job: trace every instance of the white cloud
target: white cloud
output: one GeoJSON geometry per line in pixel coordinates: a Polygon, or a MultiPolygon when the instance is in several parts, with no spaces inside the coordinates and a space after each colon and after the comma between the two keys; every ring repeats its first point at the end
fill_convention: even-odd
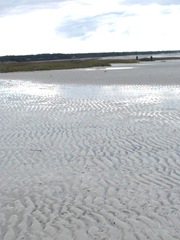
{"type": "Polygon", "coordinates": [[[179,0],[121,0],[126,4],[136,4],[147,5],[152,4],[167,5],[179,5],[179,3],[180,5],[179,0]]]}
{"type": "Polygon", "coordinates": [[[39,8],[52,8],[56,7],[59,3],[67,2],[69,0],[50,0],[52,1],[46,0],[9,0],[1,0],[0,3],[0,15],[2,15],[4,16],[8,14],[19,14],[33,10],[39,8]]]}
{"type": "MultiPolygon", "coordinates": [[[[20,13],[15,11],[13,14],[8,13],[0,17],[0,29],[1,33],[0,44],[0,55],[21,54],[54,53],[91,52],[126,51],[170,50],[179,50],[180,35],[178,29],[178,24],[180,21],[180,5],[169,5],[167,0],[167,5],[160,4],[161,1],[156,1],[156,4],[148,0],[149,4],[140,4],[141,1],[135,0],[136,1],[102,0],[95,0],[59,1],[53,1],[48,5],[49,1],[45,0],[40,1],[38,7],[35,0],[24,1],[20,0],[25,3],[21,9],[27,9],[20,13]],[[30,5],[33,6],[29,12],[26,7],[30,5]],[[137,4],[129,4],[132,2],[137,4]]],[[[178,1],[171,1],[175,4],[178,1]]]]}

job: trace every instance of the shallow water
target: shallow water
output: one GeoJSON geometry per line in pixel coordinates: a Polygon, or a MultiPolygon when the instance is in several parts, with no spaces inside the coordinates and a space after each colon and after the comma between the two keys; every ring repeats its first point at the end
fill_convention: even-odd
{"type": "Polygon", "coordinates": [[[180,86],[142,85],[63,85],[15,80],[0,80],[0,219],[0,239],[6,240],[35,239],[39,240],[90,239],[139,239],[178,240],[180,235],[179,225],[180,219],[180,116],[180,86]]]}

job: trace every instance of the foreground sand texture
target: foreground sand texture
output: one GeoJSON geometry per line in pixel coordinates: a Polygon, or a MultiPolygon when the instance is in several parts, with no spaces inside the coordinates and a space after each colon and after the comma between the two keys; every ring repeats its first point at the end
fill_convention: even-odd
{"type": "MultiPolygon", "coordinates": [[[[180,240],[180,85],[101,85],[92,85],[91,79],[83,79],[86,85],[49,83],[43,83],[43,78],[34,81],[38,73],[28,75],[35,78],[31,80],[12,80],[12,75],[0,75],[0,203],[0,240],[7,240],[101,240],[180,240]]],[[[121,69],[108,72],[97,70],[97,74],[115,74],[121,76],[126,70],[121,69]]],[[[71,71],[66,71],[67,76],[71,77],[71,71]]],[[[47,72],[47,76],[52,73],[47,72]]],[[[143,76],[140,71],[139,75],[143,76]]]]}

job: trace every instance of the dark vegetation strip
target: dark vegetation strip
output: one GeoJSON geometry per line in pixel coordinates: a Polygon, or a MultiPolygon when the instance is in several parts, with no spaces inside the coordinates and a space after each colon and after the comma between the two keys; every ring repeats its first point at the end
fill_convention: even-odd
{"type": "MultiPolygon", "coordinates": [[[[81,68],[102,67],[109,66],[113,63],[137,63],[143,61],[151,61],[152,59],[148,58],[143,58],[139,59],[92,59],[74,60],[70,60],[44,61],[40,61],[20,62],[0,62],[0,72],[3,73],[7,72],[28,71],[49,70],[55,70],[68,69],[81,68]]],[[[180,59],[180,58],[176,57],[169,57],[165,58],[153,58],[153,60],[153,61],[158,60],[180,59]]]]}

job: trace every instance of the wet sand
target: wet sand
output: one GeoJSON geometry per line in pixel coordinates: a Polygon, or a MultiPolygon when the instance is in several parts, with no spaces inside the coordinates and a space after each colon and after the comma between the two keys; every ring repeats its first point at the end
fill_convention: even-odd
{"type": "Polygon", "coordinates": [[[180,62],[151,63],[142,66],[126,65],[114,66],[114,69],[85,69],[41,72],[0,74],[0,205],[0,240],[89,240],[93,239],[126,240],[178,240],[180,235],[179,223],[180,219],[180,91],[179,81],[180,62]]]}

